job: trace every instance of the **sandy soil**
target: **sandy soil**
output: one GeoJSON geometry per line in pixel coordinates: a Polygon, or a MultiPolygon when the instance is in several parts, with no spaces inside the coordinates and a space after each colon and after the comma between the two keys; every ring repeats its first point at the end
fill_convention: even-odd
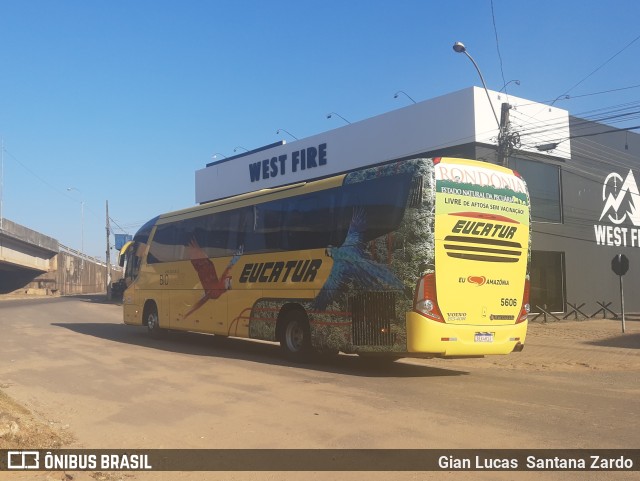
{"type": "MultiPolygon", "coordinates": [[[[622,335],[620,321],[601,319],[540,323],[531,323],[525,349],[526,355],[515,355],[464,360],[418,360],[410,359],[398,361],[405,364],[427,365],[452,371],[485,370],[500,372],[524,370],[545,373],[602,373],[631,372],[640,373],[640,320],[633,318],[627,321],[627,333],[622,335]]],[[[81,447],[92,444],[90,439],[80,439],[67,425],[51,420],[53,416],[30,410],[10,398],[6,393],[7,386],[0,384],[0,449],[30,448],[36,445],[40,448],[81,447]]],[[[100,472],[0,473],[0,480],[71,481],[126,481],[175,479],[179,480],[212,479],[287,479],[331,479],[330,473],[260,473],[258,477],[247,473],[209,473],[201,477],[196,473],[104,473],[100,472]]],[[[547,478],[538,473],[469,473],[455,473],[455,479],[473,480],[478,479],[611,479],[610,473],[602,477],[588,473],[565,473],[563,477],[547,478]]],[[[338,478],[376,480],[399,479],[391,473],[348,473],[338,478]]],[[[451,473],[403,473],[402,480],[453,479],[451,473]]],[[[635,479],[628,473],[615,473],[615,479],[635,479]]],[[[626,388],[640,393],[640,383],[626,388]]]]}

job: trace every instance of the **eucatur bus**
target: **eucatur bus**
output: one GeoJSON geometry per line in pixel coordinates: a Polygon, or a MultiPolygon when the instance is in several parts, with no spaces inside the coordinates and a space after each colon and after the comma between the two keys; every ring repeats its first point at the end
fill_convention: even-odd
{"type": "Polygon", "coordinates": [[[354,353],[392,359],[402,357],[472,357],[521,351],[525,342],[529,308],[530,204],[525,181],[514,171],[488,163],[452,158],[417,159],[388,163],[322,179],[234,196],[157,217],[145,224],[121,251],[127,287],[123,296],[124,323],[145,326],[153,335],[164,330],[180,330],[279,342],[285,354],[293,359],[306,360],[312,352],[354,353]]]}

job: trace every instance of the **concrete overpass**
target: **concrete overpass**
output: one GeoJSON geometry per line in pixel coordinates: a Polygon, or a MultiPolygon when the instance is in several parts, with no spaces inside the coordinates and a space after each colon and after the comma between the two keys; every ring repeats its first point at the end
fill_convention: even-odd
{"type": "MultiPolygon", "coordinates": [[[[4,218],[0,224],[0,295],[14,293],[41,295],[76,294],[105,292],[109,274],[105,263],[80,253],[60,244],[57,240],[4,218]]],[[[119,269],[112,266],[111,273],[114,281],[120,277],[119,269]]]]}
{"type": "Polygon", "coordinates": [[[55,256],[59,253],[59,241],[4,218],[0,226],[0,294],[5,294],[19,289],[44,273],[50,272],[55,269],[55,256]]]}

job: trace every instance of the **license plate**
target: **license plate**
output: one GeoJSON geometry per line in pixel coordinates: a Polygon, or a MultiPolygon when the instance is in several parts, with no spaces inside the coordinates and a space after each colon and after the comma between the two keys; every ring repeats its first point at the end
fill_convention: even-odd
{"type": "Polygon", "coordinates": [[[492,343],[494,339],[494,333],[486,332],[479,332],[475,333],[475,342],[477,342],[492,343]]]}

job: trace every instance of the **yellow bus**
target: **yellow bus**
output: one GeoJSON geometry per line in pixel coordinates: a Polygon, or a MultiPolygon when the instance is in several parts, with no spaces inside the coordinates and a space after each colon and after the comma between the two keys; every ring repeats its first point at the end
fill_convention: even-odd
{"type": "Polygon", "coordinates": [[[416,159],[392,162],[318,180],[239,195],[159,216],[146,223],[122,249],[127,287],[123,296],[124,323],[145,326],[152,335],[164,330],[180,330],[279,342],[284,353],[293,360],[306,360],[315,352],[339,352],[385,357],[475,357],[523,350],[529,310],[530,206],[526,184],[515,171],[483,162],[450,158],[416,159]]]}

